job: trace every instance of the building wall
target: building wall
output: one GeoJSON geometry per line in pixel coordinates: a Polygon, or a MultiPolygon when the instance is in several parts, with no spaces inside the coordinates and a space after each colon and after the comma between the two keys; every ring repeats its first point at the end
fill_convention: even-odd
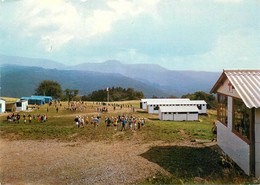
{"type": "Polygon", "coordinates": [[[174,114],[174,120],[177,121],[182,121],[187,120],[187,114],[174,114]]]}
{"type": "Polygon", "coordinates": [[[236,90],[234,89],[233,88],[230,92],[229,90],[229,86],[228,85],[229,81],[228,79],[226,80],[225,81],[222,85],[222,87],[221,85],[217,91],[218,91],[218,92],[223,94],[228,95],[235,97],[240,98],[240,97],[236,90]]]}
{"type": "Polygon", "coordinates": [[[155,105],[154,107],[154,105],[150,106],[152,105],[148,105],[148,113],[156,114],[159,113],[159,110],[154,110],[155,105]]]}
{"type": "Polygon", "coordinates": [[[255,164],[256,162],[255,167],[255,173],[256,177],[260,177],[260,108],[256,108],[258,109],[255,109],[255,164]]]}
{"type": "Polygon", "coordinates": [[[6,110],[5,103],[6,102],[1,100],[0,102],[1,104],[1,112],[0,113],[4,113],[6,110]]]}
{"type": "Polygon", "coordinates": [[[147,109],[147,102],[143,102],[143,109],[147,109]]]}
{"type": "Polygon", "coordinates": [[[26,110],[26,109],[28,105],[28,101],[24,101],[23,100],[22,105],[21,107],[16,107],[16,111],[22,111],[26,110]]]}
{"type": "Polygon", "coordinates": [[[201,110],[199,110],[199,114],[206,114],[207,112],[207,108],[206,107],[208,106],[204,105],[201,105],[201,110]]]}
{"type": "Polygon", "coordinates": [[[232,97],[228,97],[228,122],[227,126],[223,125],[221,122],[217,121],[217,142],[220,147],[227,155],[238,164],[238,166],[245,171],[245,173],[249,175],[250,171],[250,155],[249,157],[250,151],[250,145],[245,142],[232,132],[232,97]]]}
{"type": "Polygon", "coordinates": [[[186,120],[190,121],[194,121],[198,120],[198,114],[188,114],[187,117],[188,119],[186,120]]]}
{"type": "Polygon", "coordinates": [[[159,120],[162,120],[163,118],[163,112],[162,114],[159,110],[159,120]]]}

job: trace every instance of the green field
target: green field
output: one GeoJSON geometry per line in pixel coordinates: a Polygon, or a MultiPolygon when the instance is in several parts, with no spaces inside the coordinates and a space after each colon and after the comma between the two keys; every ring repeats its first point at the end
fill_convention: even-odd
{"type": "Polygon", "coordinates": [[[199,117],[199,121],[191,122],[184,122],[162,121],[158,120],[158,115],[152,115],[143,110],[138,109],[139,101],[130,101],[126,102],[115,102],[124,106],[121,110],[120,106],[114,111],[112,106],[108,107],[108,113],[97,113],[96,108],[102,106],[92,102],[88,102],[85,110],[70,111],[63,108],[69,103],[63,101],[61,107],[60,105],[58,114],[54,106],[45,105],[37,107],[31,112],[20,112],[21,116],[20,123],[13,123],[6,120],[7,114],[1,114],[1,135],[2,139],[10,141],[28,141],[33,140],[38,141],[42,141],[73,142],[104,142],[108,144],[112,144],[120,142],[139,144],[155,143],[149,150],[140,155],[147,160],[160,166],[170,173],[168,174],[160,173],[142,180],[142,183],[214,183],[235,183],[258,182],[254,178],[246,176],[226,155],[222,154],[219,148],[213,143],[211,143],[211,133],[212,122],[216,120],[216,110],[208,110],[208,115],[203,115],[199,117]],[[110,117],[119,115],[133,115],[138,118],[146,118],[145,126],[139,130],[133,131],[127,127],[126,131],[121,132],[121,126],[116,130],[107,128],[104,122],[105,116],[110,117]],[[76,128],[74,120],[77,115],[88,116],[89,119],[96,115],[101,116],[100,124],[96,130],[93,125],[89,124],[84,128],[76,128]],[[24,123],[22,116],[24,113],[27,115],[48,114],[48,122],[37,123],[37,120],[32,120],[32,124],[28,122],[24,123]],[[136,112],[132,112],[128,106],[132,105],[136,108],[136,112]],[[211,144],[207,146],[197,145],[204,142],[211,144]],[[47,106],[50,111],[47,113],[47,106]],[[194,143],[194,147],[190,146],[194,143]]]}

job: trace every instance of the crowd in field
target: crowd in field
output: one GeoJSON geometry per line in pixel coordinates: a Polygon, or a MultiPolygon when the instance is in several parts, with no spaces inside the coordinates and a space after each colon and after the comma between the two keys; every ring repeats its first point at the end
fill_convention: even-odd
{"type": "MultiPolygon", "coordinates": [[[[131,108],[132,111],[135,112],[135,108],[131,105],[120,104],[112,103],[97,102],[93,102],[91,108],[94,108],[94,105],[98,107],[95,108],[97,112],[106,113],[109,111],[108,107],[112,107],[111,111],[112,110],[116,111],[117,107],[121,109],[126,108],[131,108]]],[[[70,101],[67,106],[64,106],[64,110],[75,111],[80,110],[78,111],[82,111],[85,110],[88,106],[86,102],[82,101],[70,101]]]]}
{"type": "MultiPolygon", "coordinates": [[[[118,130],[119,127],[121,127],[121,131],[126,130],[126,128],[130,128],[128,129],[133,130],[141,129],[141,127],[144,127],[145,123],[145,118],[136,118],[135,116],[121,115],[123,116],[119,115],[116,117],[108,117],[106,116],[104,120],[104,124],[106,125],[107,129],[114,128],[114,130],[118,130]]],[[[97,129],[100,123],[100,116],[91,117],[90,121],[87,116],[85,120],[84,117],[85,116],[76,116],[75,120],[76,127],[80,128],[80,127],[84,128],[85,126],[86,128],[89,123],[93,125],[95,129],[97,129]]]]}
{"type": "MultiPolygon", "coordinates": [[[[41,122],[47,122],[48,120],[48,115],[46,114],[41,115],[41,114],[34,115],[28,114],[29,115],[23,114],[23,120],[22,120],[25,124],[27,121],[27,119],[29,123],[36,122],[40,123],[41,122]]],[[[14,113],[7,115],[7,121],[9,122],[20,123],[21,117],[20,113],[14,114],[14,113]]]]}

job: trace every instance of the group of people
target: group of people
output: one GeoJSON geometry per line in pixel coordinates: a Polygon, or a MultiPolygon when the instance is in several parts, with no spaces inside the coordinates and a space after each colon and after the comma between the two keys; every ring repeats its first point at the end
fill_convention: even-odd
{"type": "Polygon", "coordinates": [[[86,109],[87,108],[87,104],[85,101],[85,103],[82,101],[78,101],[74,102],[70,102],[69,101],[68,106],[64,106],[65,111],[66,110],[75,111],[79,110],[81,111],[86,109]]]}
{"type": "MultiPolygon", "coordinates": [[[[30,122],[31,124],[33,119],[35,123],[37,121],[38,123],[43,122],[47,122],[48,120],[48,116],[47,114],[41,115],[40,114],[36,115],[34,113],[33,117],[30,113],[27,117],[26,114],[23,114],[23,122],[26,123],[28,119],[29,124],[30,122]],[[37,115],[37,120],[36,118],[37,115]]],[[[20,113],[14,114],[13,112],[11,115],[10,113],[7,117],[7,121],[9,122],[20,123],[21,116],[20,113]]]]}
{"type": "Polygon", "coordinates": [[[106,113],[108,112],[108,108],[107,107],[103,107],[101,108],[97,107],[96,110],[97,112],[106,113]]]}
{"type": "Polygon", "coordinates": [[[121,115],[123,116],[118,115],[118,117],[114,117],[112,116],[111,118],[107,117],[105,117],[105,123],[108,129],[109,128],[114,127],[114,130],[117,130],[119,123],[121,126],[121,131],[126,130],[127,127],[131,130],[141,129],[141,127],[144,127],[145,123],[145,118],[136,118],[135,116],[121,115]]]}
{"type": "MultiPolygon", "coordinates": [[[[123,116],[119,115],[116,117],[108,117],[106,116],[104,120],[104,124],[105,124],[107,129],[114,128],[114,130],[118,130],[118,127],[121,126],[121,131],[123,131],[127,129],[125,128],[130,128],[128,129],[133,130],[141,129],[141,127],[144,127],[145,123],[145,118],[136,118],[135,116],[121,115],[123,116]]],[[[79,115],[80,116],[76,116],[75,121],[74,119],[77,128],[83,127],[81,128],[87,127],[88,123],[93,124],[94,128],[97,129],[100,123],[100,116],[91,117],[91,120],[87,119],[89,118],[87,116],[85,120],[84,117],[85,116],[79,115]]]]}

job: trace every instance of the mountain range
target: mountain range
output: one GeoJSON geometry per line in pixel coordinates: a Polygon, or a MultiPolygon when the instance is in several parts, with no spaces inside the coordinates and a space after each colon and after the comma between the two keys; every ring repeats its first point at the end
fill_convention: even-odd
{"type": "Polygon", "coordinates": [[[143,91],[146,97],[157,96],[161,97],[174,96],[179,96],[197,91],[209,92],[212,86],[221,74],[217,72],[193,71],[185,71],[169,70],[155,64],[125,64],[119,61],[113,60],[106,61],[102,63],[87,63],[71,66],[67,66],[58,62],[44,59],[34,59],[22,57],[8,56],[0,55],[1,85],[1,96],[7,96],[16,97],[25,96],[33,94],[40,81],[47,79],[48,80],[54,80],[59,82],[64,90],[65,88],[74,89],[79,89],[80,95],[89,94],[94,90],[103,89],[107,87],[115,87],[120,86],[126,88],[130,87],[136,90],[143,91]]]}

